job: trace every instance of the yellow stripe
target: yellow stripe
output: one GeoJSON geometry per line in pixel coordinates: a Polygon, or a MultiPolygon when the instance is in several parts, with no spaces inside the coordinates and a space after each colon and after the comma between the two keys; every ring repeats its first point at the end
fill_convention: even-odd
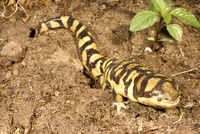
{"type": "Polygon", "coordinates": [[[78,45],[80,49],[86,42],[91,40],[92,39],[88,36],[85,37],[79,40],[78,45]]]}
{"type": "Polygon", "coordinates": [[[69,16],[62,16],[61,19],[62,22],[65,27],[68,28],[68,26],[67,22],[69,18],[69,16]]]}
{"type": "Polygon", "coordinates": [[[147,71],[146,74],[148,74],[153,73],[151,71],[147,71]]]}
{"type": "Polygon", "coordinates": [[[77,32],[76,34],[76,38],[78,38],[79,34],[85,29],[87,28],[83,25],[77,32]]]}
{"type": "MultiPolygon", "coordinates": [[[[103,61],[99,60],[97,63],[95,68],[94,69],[93,68],[91,72],[94,77],[97,78],[95,77],[102,74],[100,68],[101,62],[103,61]]],[[[102,55],[98,55],[99,58],[104,56],[102,56],[102,55]]],[[[98,58],[97,57],[97,59],[98,59],[98,58]]]]}
{"type": "Polygon", "coordinates": [[[127,83],[132,77],[136,72],[137,74],[137,71],[135,70],[131,72],[126,80],[127,83]]]}
{"type": "Polygon", "coordinates": [[[139,74],[140,73],[135,73],[137,74],[133,75],[132,79],[131,77],[132,81],[130,85],[127,90],[128,90],[127,98],[128,98],[133,101],[136,102],[138,101],[133,97],[133,90],[134,84],[135,86],[134,80],[139,74]]]}
{"type": "Polygon", "coordinates": [[[103,72],[105,72],[106,67],[105,66],[108,61],[110,61],[110,59],[108,59],[105,61],[104,62],[102,66],[103,72]]]}
{"type": "MultiPolygon", "coordinates": [[[[114,69],[112,68],[108,70],[107,70],[105,75],[107,75],[107,80],[111,81],[110,77],[111,75],[111,71],[114,69]]],[[[115,85],[110,83],[112,88],[112,86],[113,86],[115,85]]]]}
{"type": "MultiPolygon", "coordinates": [[[[115,70],[115,71],[122,67],[124,66],[122,65],[124,65],[131,62],[127,61],[125,61],[121,63],[115,70]]],[[[119,60],[119,62],[120,62],[120,61],[119,60]]]]}
{"type": "Polygon", "coordinates": [[[145,67],[139,67],[140,69],[145,70],[150,70],[150,69],[144,66],[145,67]]]}
{"type": "Polygon", "coordinates": [[[56,28],[60,27],[60,24],[58,22],[54,21],[50,21],[50,24],[51,28],[56,28]]]}
{"type": "Polygon", "coordinates": [[[127,73],[128,72],[125,72],[120,79],[119,82],[120,85],[124,85],[124,83],[123,79],[127,73]]]}
{"type": "Polygon", "coordinates": [[[161,74],[154,74],[154,76],[158,76],[167,77],[161,74]]]}
{"type": "Polygon", "coordinates": [[[142,64],[136,63],[131,63],[131,64],[127,66],[127,70],[131,68],[142,64]]]}
{"type": "Polygon", "coordinates": [[[87,33],[91,36],[92,36],[90,32],[87,33]]]}
{"type": "Polygon", "coordinates": [[[42,22],[40,31],[37,32],[41,33],[45,31],[49,29],[48,28],[44,22],[43,24],[42,22]]]}
{"type": "Polygon", "coordinates": [[[113,87],[117,94],[122,95],[124,98],[126,96],[124,91],[125,87],[125,85],[116,85],[115,83],[114,87],[113,87]]]}
{"type": "MultiPolygon", "coordinates": [[[[108,65],[104,67],[106,68],[112,63],[114,62],[109,60],[107,64],[108,65]]],[[[106,65],[106,64],[105,63],[105,65],[106,65]]]]}
{"type": "Polygon", "coordinates": [[[142,76],[139,80],[137,84],[137,90],[140,91],[141,87],[142,80],[143,81],[146,77],[147,76],[142,76]]]}
{"type": "Polygon", "coordinates": [[[127,90],[128,90],[127,98],[128,98],[132,101],[137,102],[137,101],[133,96],[133,90],[134,84],[133,79],[130,85],[127,90]]]}
{"type": "Polygon", "coordinates": [[[100,55],[101,54],[93,54],[90,58],[90,59],[89,63],[93,62],[98,59],[104,56],[100,55]]]}
{"type": "Polygon", "coordinates": [[[77,26],[79,23],[79,21],[78,20],[74,20],[73,24],[70,28],[73,33],[75,31],[77,26]]]}
{"type": "Polygon", "coordinates": [[[86,51],[89,49],[93,48],[93,49],[97,50],[96,45],[94,46],[93,42],[92,45],[89,45],[83,50],[82,55],[83,63],[86,68],[87,55],[86,51]]]}
{"type": "Polygon", "coordinates": [[[145,89],[145,93],[147,91],[151,91],[153,87],[154,88],[155,87],[157,83],[162,79],[159,78],[153,78],[149,79],[145,89]]]}
{"type": "Polygon", "coordinates": [[[115,78],[118,74],[119,76],[119,73],[124,69],[122,68],[115,73],[115,78]]]}

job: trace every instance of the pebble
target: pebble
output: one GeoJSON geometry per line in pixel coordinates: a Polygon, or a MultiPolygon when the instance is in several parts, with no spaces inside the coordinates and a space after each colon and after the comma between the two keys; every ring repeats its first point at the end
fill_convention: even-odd
{"type": "Polygon", "coordinates": [[[57,98],[60,94],[60,92],[59,91],[55,91],[55,95],[57,98]]]}
{"type": "Polygon", "coordinates": [[[184,106],[182,107],[186,108],[190,108],[194,106],[196,104],[193,102],[189,102],[184,106]]]}
{"type": "Polygon", "coordinates": [[[13,75],[18,75],[19,73],[18,68],[19,70],[18,64],[14,64],[13,67],[13,75]]]}
{"type": "Polygon", "coordinates": [[[8,81],[11,77],[11,71],[8,71],[4,77],[4,81],[8,81]]]}
{"type": "Polygon", "coordinates": [[[146,47],[144,51],[152,52],[152,49],[150,47],[146,47]]]}
{"type": "Polygon", "coordinates": [[[22,49],[21,45],[16,42],[12,41],[10,42],[6,45],[5,45],[0,53],[2,56],[15,56],[19,54],[20,53],[22,53],[22,49]]]}

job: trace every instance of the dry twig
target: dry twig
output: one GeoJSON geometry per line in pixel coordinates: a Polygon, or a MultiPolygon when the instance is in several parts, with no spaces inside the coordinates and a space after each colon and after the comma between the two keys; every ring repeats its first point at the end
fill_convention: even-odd
{"type": "Polygon", "coordinates": [[[174,76],[178,75],[189,72],[196,70],[200,69],[199,68],[196,68],[192,69],[178,73],[170,75],[172,76],[174,76]]]}
{"type": "Polygon", "coordinates": [[[180,113],[181,111],[180,118],[178,120],[173,123],[173,125],[176,124],[181,121],[183,117],[183,113],[182,109],[179,109],[180,113]]]}
{"type": "Polygon", "coordinates": [[[13,16],[17,11],[18,9],[18,5],[21,6],[21,7],[25,13],[27,17],[24,19],[22,20],[25,22],[30,18],[30,14],[29,16],[28,14],[24,8],[19,2],[21,0],[18,0],[16,4],[15,5],[16,7],[14,12],[8,16],[5,16],[6,8],[4,3],[2,3],[3,7],[3,11],[4,12],[0,13],[0,17],[5,18],[9,18],[13,16]]]}

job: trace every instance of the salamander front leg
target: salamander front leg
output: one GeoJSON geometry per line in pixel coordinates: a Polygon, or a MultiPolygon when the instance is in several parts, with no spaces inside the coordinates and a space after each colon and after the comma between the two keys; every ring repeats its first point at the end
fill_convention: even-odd
{"type": "Polygon", "coordinates": [[[113,103],[113,107],[117,107],[117,114],[118,114],[122,113],[119,111],[121,111],[121,107],[122,108],[128,109],[126,105],[127,103],[127,101],[124,101],[124,97],[119,94],[116,93],[114,89],[113,90],[112,94],[113,93],[114,102],[113,103]]]}

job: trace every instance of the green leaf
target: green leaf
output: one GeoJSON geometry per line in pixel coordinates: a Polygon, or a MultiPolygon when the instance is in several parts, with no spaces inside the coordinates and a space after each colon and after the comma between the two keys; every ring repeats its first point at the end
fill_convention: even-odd
{"type": "Polygon", "coordinates": [[[153,25],[156,21],[157,19],[157,13],[150,11],[142,11],[138,13],[137,13],[132,20],[131,24],[130,25],[130,29],[132,32],[141,30],[153,25]]]}
{"type": "Polygon", "coordinates": [[[179,19],[180,19],[193,26],[196,28],[199,28],[200,26],[200,24],[194,15],[191,15],[193,14],[185,9],[181,8],[178,8],[174,10],[169,14],[171,14],[178,18],[179,19]]]}
{"type": "Polygon", "coordinates": [[[161,12],[162,14],[163,12],[166,8],[166,4],[165,4],[164,0],[152,0],[152,2],[157,10],[161,12]]]}
{"type": "Polygon", "coordinates": [[[171,7],[167,7],[163,13],[166,14],[169,10],[170,12],[171,7]]]}
{"type": "Polygon", "coordinates": [[[175,5],[171,0],[165,0],[167,7],[169,7],[175,5]]]}
{"type": "Polygon", "coordinates": [[[183,33],[182,28],[177,24],[169,24],[168,26],[167,24],[167,29],[170,35],[175,39],[179,41],[182,41],[182,37],[183,33]]]}
{"type": "Polygon", "coordinates": [[[155,41],[155,37],[148,37],[147,40],[154,41],[155,41]]]}
{"type": "Polygon", "coordinates": [[[154,11],[152,12],[158,13],[158,10],[157,10],[152,2],[150,2],[149,7],[149,11],[154,11]]]}
{"type": "Polygon", "coordinates": [[[171,14],[161,14],[167,24],[171,21],[171,14]]]}
{"type": "Polygon", "coordinates": [[[173,41],[167,38],[163,38],[163,39],[158,40],[158,42],[161,41],[165,42],[169,42],[172,43],[173,41]]]}

